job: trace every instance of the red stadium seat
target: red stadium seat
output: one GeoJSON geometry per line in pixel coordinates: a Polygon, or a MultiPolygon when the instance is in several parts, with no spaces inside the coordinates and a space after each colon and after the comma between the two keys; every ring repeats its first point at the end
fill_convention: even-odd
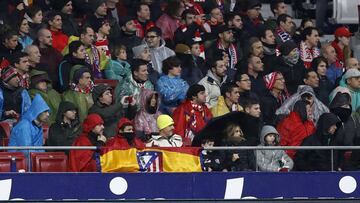
{"type": "Polygon", "coordinates": [[[68,168],[68,160],[67,155],[63,152],[32,152],[31,154],[30,152],[31,162],[31,166],[32,172],[67,172],[68,168]]]}
{"type": "Polygon", "coordinates": [[[48,125],[44,125],[42,126],[43,130],[43,144],[45,144],[48,138],[49,126],[48,125]]]}
{"type": "Polygon", "coordinates": [[[21,152],[0,152],[0,172],[16,172],[20,170],[24,170],[27,171],[27,168],[26,159],[23,153],[21,152]],[[15,161],[16,163],[16,169],[15,166],[12,170],[11,164],[12,166],[12,161],[15,161]]]}
{"type": "Polygon", "coordinates": [[[6,137],[2,138],[1,137],[0,144],[2,146],[8,146],[9,138],[10,138],[11,128],[9,123],[7,122],[0,122],[0,125],[3,129],[5,133],[6,137]]]}
{"type": "Polygon", "coordinates": [[[95,79],[94,83],[97,84],[108,84],[111,88],[112,86],[113,90],[115,89],[118,83],[118,80],[106,79],[95,79]]]}

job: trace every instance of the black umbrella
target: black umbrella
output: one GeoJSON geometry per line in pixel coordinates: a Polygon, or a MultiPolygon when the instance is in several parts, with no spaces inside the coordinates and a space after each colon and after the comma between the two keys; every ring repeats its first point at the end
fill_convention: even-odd
{"type": "Polygon", "coordinates": [[[238,124],[241,128],[247,140],[247,144],[251,146],[255,146],[259,144],[259,140],[258,136],[260,127],[261,127],[261,123],[260,119],[254,117],[242,112],[232,112],[222,116],[214,118],[208,122],[208,124],[195,136],[191,146],[201,146],[201,141],[204,139],[214,139],[215,143],[215,146],[222,146],[223,133],[224,129],[230,124],[238,124]]]}

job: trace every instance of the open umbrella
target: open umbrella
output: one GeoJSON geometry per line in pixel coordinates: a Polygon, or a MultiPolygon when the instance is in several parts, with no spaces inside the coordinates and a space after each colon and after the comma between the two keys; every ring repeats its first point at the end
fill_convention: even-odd
{"type": "Polygon", "coordinates": [[[259,143],[259,138],[258,136],[261,125],[260,119],[254,117],[242,112],[232,112],[222,116],[214,118],[208,122],[208,124],[195,136],[191,146],[201,146],[201,141],[204,139],[214,139],[215,142],[215,146],[221,146],[223,137],[223,132],[227,125],[232,124],[238,124],[241,128],[247,140],[247,145],[253,146],[257,146],[259,143]]]}

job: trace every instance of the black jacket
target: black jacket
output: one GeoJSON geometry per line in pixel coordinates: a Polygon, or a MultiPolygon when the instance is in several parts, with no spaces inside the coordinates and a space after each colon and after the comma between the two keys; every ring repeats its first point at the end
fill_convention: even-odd
{"type": "Polygon", "coordinates": [[[319,87],[314,89],[315,93],[317,98],[327,106],[329,106],[329,95],[334,88],[334,86],[332,83],[326,76],[322,77],[320,75],[319,82],[319,87]]]}
{"type": "Polygon", "coordinates": [[[191,54],[177,54],[177,56],[181,61],[182,65],[181,78],[185,80],[190,86],[194,84],[197,84],[204,76],[204,75],[191,54]]]}
{"type": "Polygon", "coordinates": [[[68,15],[63,13],[61,14],[62,18],[62,29],[63,33],[70,37],[70,36],[74,35],[75,36],[79,36],[79,27],[72,15],[68,15]]]}
{"type": "MultiPolygon", "coordinates": [[[[221,151],[224,161],[224,168],[228,170],[229,171],[253,171],[256,169],[255,166],[255,156],[253,151],[251,150],[228,150],[224,151],[221,151]],[[234,154],[237,154],[240,158],[234,161],[232,159],[234,154]]],[[[236,143],[228,141],[224,141],[223,146],[248,146],[246,141],[241,141],[240,143],[236,143]]]]}
{"type": "Polygon", "coordinates": [[[278,108],[282,105],[278,100],[278,99],[274,97],[272,93],[268,90],[266,93],[261,96],[260,97],[260,102],[261,112],[263,119],[264,123],[270,125],[275,125],[276,121],[276,115],[275,113],[278,108]]]}

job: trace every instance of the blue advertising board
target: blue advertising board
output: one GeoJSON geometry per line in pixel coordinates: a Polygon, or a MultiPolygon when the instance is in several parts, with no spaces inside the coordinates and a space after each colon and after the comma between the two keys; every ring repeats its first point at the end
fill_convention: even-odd
{"type": "Polygon", "coordinates": [[[255,199],[260,199],[264,198],[268,199],[309,198],[360,198],[360,189],[357,183],[360,179],[360,172],[315,172],[303,173],[297,172],[281,173],[246,172],[210,173],[202,172],[204,173],[0,173],[0,200],[75,200],[101,200],[130,199],[255,199]]]}

